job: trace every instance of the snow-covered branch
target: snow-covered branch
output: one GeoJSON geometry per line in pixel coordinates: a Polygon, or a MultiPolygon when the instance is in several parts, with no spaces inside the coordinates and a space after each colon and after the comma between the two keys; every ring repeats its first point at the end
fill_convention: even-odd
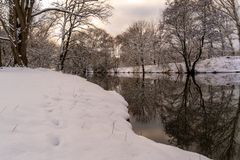
{"type": "Polygon", "coordinates": [[[34,17],[46,12],[55,11],[59,12],[66,13],[76,16],[80,17],[79,16],[81,17],[82,16],[76,13],[74,13],[70,11],[64,9],[58,8],[47,8],[45,9],[44,9],[38,12],[32,14],[32,17],[34,17]]]}
{"type": "Polygon", "coordinates": [[[10,41],[10,39],[6,37],[1,37],[0,35],[0,40],[6,41],[10,41]]]}
{"type": "MultiPolygon", "coordinates": [[[[46,12],[55,11],[65,13],[76,16],[80,16],[81,17],[80,15],[71,11],[65,9],[53,7],[54,8],[47,8],[40,11],[32,14],[32,17],[34,17],[46,12]]],[[[80,3],[83,5],[88,2],[99,1],[97,0],[84,0],[80,3]]],[[[74,4],[79,4],[77,2],[74,4]]]]}

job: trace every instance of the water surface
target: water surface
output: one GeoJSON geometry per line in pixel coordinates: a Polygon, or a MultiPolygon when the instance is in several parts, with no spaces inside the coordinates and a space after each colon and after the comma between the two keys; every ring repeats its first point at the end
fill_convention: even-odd
{"type": "Polygon", "coordinates": [[[240,74],[219,74],[199,75],[194,78],[181,75],[170,75],[152,74],[146,75],[144,79],[139,75],[122,74],[113,76],[96,76],[88,77],[89,81],[96,83],[107,90],[115,90],[123,96],[129,104],[129,113],[131,116],[130,121],[135,132],[140,135],[144,136],[157,142],[172,145],[190,151],[196,152],[217,160],[240,160],[240,94],[240,74]]]}

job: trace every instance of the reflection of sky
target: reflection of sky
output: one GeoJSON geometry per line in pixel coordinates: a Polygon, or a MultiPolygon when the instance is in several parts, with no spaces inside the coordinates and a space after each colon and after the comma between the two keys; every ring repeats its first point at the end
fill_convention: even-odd
{"type": "MultiPolygon", "coordinates": [[[[115,35],[116,35],[124,31],[129,25],[138,20],[152,20],[157,21],[159,18],[162,10],[163,10],[166,0],[107,0],[114,8],[113,12],[113,16],[109,18],[109,23],[103,23],[105,24],[99,23],[100,22],[94,20],[94,21],[98,26],[107,30],[110,34],[115,35]]],[[[51,2],[61,1],[63,0],[42,0],[43,4],[44,7],[48,6],[51,2]]]]}
{"type": "Polygon", "coordinates": [[[132,125],[134,132],[138,134],[139,135],[143,136],[155,141],[156,142],[160,143],[169,144],[170,137],[166,134],[165,129],[162,122],[161,118],[157,118],[146,123],[140,122],[135,119],[131,113],[130,114],[130,121],[132,125]]]}

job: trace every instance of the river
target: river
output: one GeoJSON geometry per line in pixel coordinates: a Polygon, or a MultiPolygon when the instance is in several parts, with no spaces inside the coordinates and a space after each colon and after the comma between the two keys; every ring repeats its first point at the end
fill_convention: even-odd
{"type": "Polygon", "coordinates": [[[91,76],[87,77],[88,80],[97,84],[107,90],[114,90],[122,95],[129,104],[130,121],[134,131],[138,134],[146,137],[157,142],[175,146],[186,150],[196,152],[217,160],[240,160],[240,74],[206,74],[198,75],[194,78],[181,75],[147,74],[144,79],[140,75],[134,74],[122,74],[120,75],[96,76],[91,76]]]}

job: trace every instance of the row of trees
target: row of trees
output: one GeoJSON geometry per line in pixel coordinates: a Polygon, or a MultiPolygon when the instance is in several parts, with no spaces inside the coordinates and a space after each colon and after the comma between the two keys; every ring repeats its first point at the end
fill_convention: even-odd
{"type": "MultiPolygon", "coordinates": [[[[85,51],[80,48],[79,47],[85,40],[87,36],[82,35],[98,31],[103,33],[104,31],[96,29],[86,29],[90,26],[92,26],[91,22],[94,17],[104,21],[111,15],[112,7],[104,0],[71,0],[57,1],[52,4],[52,7],[42,9],[40,1],[34,0],[0,0],[0,55],[1,65],[7,66],[9,65],[41,67],[55,67],[59,70],[64,70],[65,62],[70,58],[69,54],[70,50],[73,54],[78,48],[82,52],[76,57],[81,60],[81,55],[85,51]],[[60,30],[59,33],[55,30],[60,30]],[[53,32],[58,35],[53,35],[53,32]],[[59,46],[56,44],[60,42],[59,46]]],[[[90,52],[89,47],[86,52],[90,52]]],[[[89,41],[92,37],[88,37],[89,41]]]]}
{"type": "Polygon", "coordinates": [[[236,55],[239,49],[235,45],[238,41],[240,45],[240,28],[239,5],[237,0],[171,0],[167,2],[167,8],[163,11],[163,16],[157,25],[153,22],[139,21],[133,24],[123,33],[114,38],[103,30],[95,28],[91,22],[94,17],[104,21],[111,15],[112,7],[104,0],[71,0],[57,1],[53,3],[51,8],[42,9],[40,1],[36,0],[0,0],[0,65],[12,65],[38,67],[53,67],[67,72],[82,73],[89,69],[102,72],[114,67],[118,67],[119,61],[125,66],[141,66],[144,73],[145,71],[145,65],[156,64],[154,65],[166,64],[170,62],[185,62],[186,70],[189,74],[194,74],[197,62],[202,58],[208,58],[217,56],[232,55],[236,55]],[[120,51],[120,59],[113,54],[117,47],[120,51]],[[59,33],[52,30],[60,30],[59,33]],[[59,35],[53,35],[52,32],[59,35]]]}
{"type": "Polygon", "coordinates": [[[50,41],[45,37],[46,33],[40,31],[34,32],[30,41],[29,46],[29,55],[28,55],[30,63],[29,64],[30,68],[31,67],[56,68],[63,67],[59,69],[68,73],[83,75],[90,71],[105,73],[110,69],[113,68],[116,63],[116,59],[114,55],[114,38],[105,31],[101,29],[95,28],[89,28],[81,32],[77,32],[72,35],[70,43],[68,47],[67,53],[64,58],[64,64],[62,64],[61,49],[55,42],[50,41]]]}
{"type": "Polygon", "coordinates": [[[65,71],[67,72],[71,72],[75,74],[83,74],[92,69],[95,73],[96,72],[106,73],[108,69],[109,69],[113,68],[115,56],[114,58],[114,38],[105,31],[101,29],[95,28],[91,28],[86,31],[74,35],[72,39],[75,43],[71,43],[73,44],[69,47],[69,56],[66,60],[65,67],[65,71]]]}
{"type": "Polygon", "coordinates": [[[165,40],[166,36],[164,24],[162,22],[158,25],[144,21],[138,21],[130,26],[127,31],[116,37],[116,43],[122,47],[120,47],[121,53],[121,59],[122,65],[133,66],[142,66],[142,70],[144,74],[146,63],[147,64],[158,64],[158,65],[163,63],[164,62],[162,61],[167,59],[160,56],[165,56],[168,54],[161,54],[162,52],[166,52],[165,44],[165,40]]]}
{"type": "Polygon", "coordinates": [[[239,5],[237,0],[172,0],[167,2],[167,7],[164,11],[162,20],[157,24],[147,22],[143,21],[139,21],[133,24],[122,34],[117,37],[118,44],[121,45],[122,56],[121,57],[121,61],[123,65],[135,65],[142,66],[142,70],[144,71],[144,65],[169,63],[170,62],[185,62],[186,72],[193,74],[195,73],[195,68],[198,61],[202,58],[208,58],[217,56],[232,55],[236,55],[239,49],[235,44],[239,41],[238,46],[240,43],[240,36],[239,5]]]}

